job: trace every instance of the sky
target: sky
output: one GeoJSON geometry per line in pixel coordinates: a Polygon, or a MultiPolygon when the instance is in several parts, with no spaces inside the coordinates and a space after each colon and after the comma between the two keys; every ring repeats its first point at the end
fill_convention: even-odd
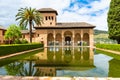
{"type": "Polygon", "coordinates": [[[110,0],[0,0],[0,25],[2,25],[2,26],[7,28],[9,25],[14,24],[18,25],[18,22],[14,20],[16,19],[15,16],[20,8],[30,7],[38,9],[43,8],[52,8],[56,10],[57,10],[58,14],[57,18],[57,22],[86,22],[94,25],[97,27],[94,29],[104,30],[108,31],[107,22],[107,14],[109,10],[110,0]]]}

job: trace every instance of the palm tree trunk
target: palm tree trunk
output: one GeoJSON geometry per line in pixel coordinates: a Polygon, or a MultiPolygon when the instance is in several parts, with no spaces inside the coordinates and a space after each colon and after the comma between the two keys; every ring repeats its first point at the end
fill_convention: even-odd
{"type": "Polygon", "coordinates": [[[29,64],[29,76],[32,76],[32,61],[30,61],[29,64]]]}
{"type": "Polygon", "coordinates": [[[32,43],[32,20],[29,21],[30,31],[30,43],[32,43]]]}

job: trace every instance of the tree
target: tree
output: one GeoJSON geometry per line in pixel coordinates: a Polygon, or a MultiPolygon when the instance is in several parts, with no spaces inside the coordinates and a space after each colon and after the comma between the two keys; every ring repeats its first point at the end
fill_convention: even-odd
{"type": "Polygon", "coordinates": [[[10,42],[10,40],[14,41],[15,39],[19,39],[21,36],[22,35],[20,30],[19,27],[18,27],[14,24],[12,24],[12,26],[11,24],[5,33],[5,37],[4,35],[5,39],[8,39],[10,42]]]}
{"type": "Polygon", "coordinates": [[[108,25],[109,38],[117,41],[118,44],[120,44],[120,7],[119,3],[120,5],[120,0],[111,0],[110,7],[108,14],[108,19],[107,17],[108,25]]]}
{"type": "Polygon", "coordinates": [[[30,35],[30,43],[32,43],[32,27],[34,24],[35,22],[38,26],[41,25],[42,19],[40,12],[38,12],[34,7],[33,10],[30,6],[30,8],[25,7],[27,8],[20,8],[18,11],[17,15],[16,16],[16,20],[19,20],[19,25],[21,26],[22,25],[27,26],[29,24],[30,33],[29,31],[30,35]]]}

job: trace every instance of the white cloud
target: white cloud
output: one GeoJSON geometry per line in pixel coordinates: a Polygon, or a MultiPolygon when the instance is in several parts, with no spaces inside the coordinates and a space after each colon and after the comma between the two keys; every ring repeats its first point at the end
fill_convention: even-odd
{"type": "MultiPolygon", "coordinates": [[[[63,21],[69,21],[67,22],[72,21],[79,21],[77,22],[82,21],[88,22],[97,26],[96,27],[97,29],[106,30],[107,30],[107,14],[110,2],[110,0],[103,0],[99,1],[95,1],[88,5],[92,7],[90,8],[85,7],[87,6],[87,5],[83,7],[78,9],[78,10],[75,11],[77,12],[73,12],[65,11],[63,15],[62,13],[59,17],[58,15],[58,20],[62,22],[63,21]],[[91,14],[96,14],[96,16],[92,16],[91,14]]],[[[74,5],[74,9],[76,9],[79,7],[76,6],[76,8],[75,7],[74,5]]]]}
{"type": "Polygon", "coordinates": [[[53,8],[57,10],[60,10],[66,7],[70,4],[70,0],[35,0],[37,1],[31,0],[22,0],[23,5],[33,7],[39,9],[40,8],[44,8],[49,7],[53,8]]]}
{"type": "Polygon", "coordinates": [[[45,8],[49,7],[57,10],[58,12],[58,17],[57,21],[60,22],[72,22],[70,21],[74,22],[77,21],[84,22],[82,21],[87,22],[88,22],[93,24],[97,26],[97,29],[101,29],[106,30],[107,28],[107,11],[109,10],[105,8],[109,7],[110,0],[104,0],[91,2],[91,3],[87,5],[91,6],[91,8],[84,7],[80,8],[76,5],[79,5],[77,4],[72,8],[77,11],[75,12],[71,12],[67,11],[63,12],[64,9],[69,7],[70,3],[71,0],[7,0],[7,2],[4,1],[6,0],[1,0],[0,7],[1,12],[0,15],[0,25],[7,26],[10,24],[15,23],[16,23],[15,20],[15,16],[19,8],[24,7],[31,7],[39,9],[40,8],[44,8],[45,6],[45,8]],[[97,16],[92,16],[89,14],[93,14],[94,12],[96,15],[97,16]],[[99,10],[103,10],[102,12],[99,10]]]}

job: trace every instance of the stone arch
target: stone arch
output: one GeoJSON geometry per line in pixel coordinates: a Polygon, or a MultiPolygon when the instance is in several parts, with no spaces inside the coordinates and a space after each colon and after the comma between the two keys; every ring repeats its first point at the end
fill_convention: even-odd
{"type": "Polygon", "coordinates": [[[72,38],[72,32],[70,31],[65,31],[64,34],[65,45],[71,45],[72,43],[71,44],[72,38]]]}
{"type": "Polygon", "coordinates": [[[83,46],[89,46],[89,34],[88,33],[84,33],[83,38],[83,46]]]}
{"type": "Polygon", "coordinates": [[[56,35],[56,39],[55,40],[57,45],[60,45],[62,42],[62,37],[60,33],[57,33],[56,35]]]}
{"type": "Polygon", "coordinates": [[[80,45],[81,37],[82,36],[78,33],[76,33],[75,36],[74,41],[75,45],[80,45]]]}
{"type": "Polygon", "coordinates": [[[64,34],[65,38],[67,36],[72,37],[72,32],[70,31],[65,31],[64,34]]]}
{"type": "Polygon", "coordinates": [[[49,33],[47,37],[47,38],[48,43],[47,41],[48,45],[54,45],[54,38],[52,33],[49,33]]]}

